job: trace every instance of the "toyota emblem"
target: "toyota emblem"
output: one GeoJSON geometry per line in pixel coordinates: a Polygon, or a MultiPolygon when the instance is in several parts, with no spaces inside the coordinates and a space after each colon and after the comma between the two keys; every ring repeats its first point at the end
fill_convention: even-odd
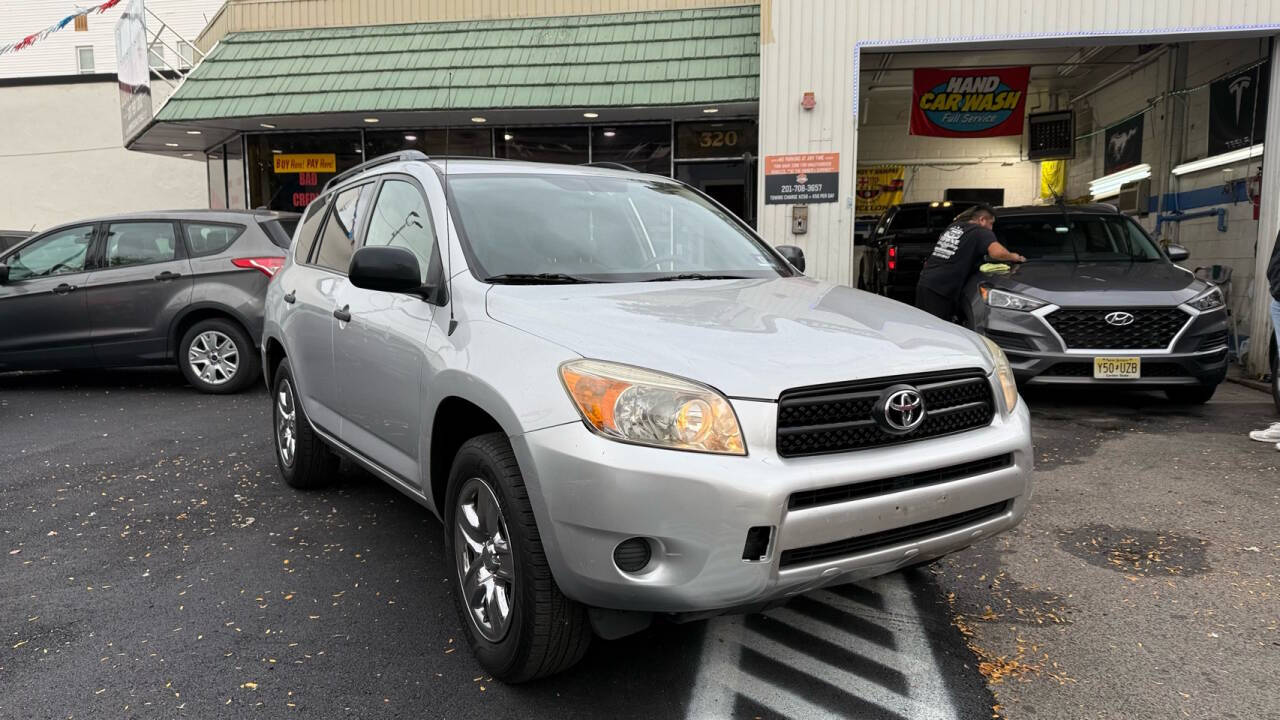
{"type": "Polygon", "coordinates": [[[1135,316],[1129,312],[1117,311],[1106,314],[1104,318],[1106,322],[1114,326],[1121,327],[1131,325],[1135,320],[1135,316]]]}
{"type": "Polygon", "coordinates": [[[885,390],[876,404],[874,411],[874,418],[883,430],[892,434],[905,434],[916,430],[924,421],[926,414],[924,399],[917,389],[908,385],[895,385],[885,390]]]}

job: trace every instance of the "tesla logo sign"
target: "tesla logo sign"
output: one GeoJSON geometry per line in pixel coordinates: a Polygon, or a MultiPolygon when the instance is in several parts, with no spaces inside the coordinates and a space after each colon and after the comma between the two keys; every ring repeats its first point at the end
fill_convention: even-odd
{"type": "Polygon", "coordinates": [[[1235,121],[1239,124],[1242,100],[1245,92],[1251,85],[1251,79],[1248,75],[1237,78],[1230,83],[1228,89],[1234,99],[1235,107],[1235,121]]]}

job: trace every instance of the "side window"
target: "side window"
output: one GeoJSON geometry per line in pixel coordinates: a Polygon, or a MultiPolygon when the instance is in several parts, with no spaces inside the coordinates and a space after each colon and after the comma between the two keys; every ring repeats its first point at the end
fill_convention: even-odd
{"type": "Polygon", "coordinates": [[[121,222],[109,224],[106,235],[105,264],[107,268],[162,262],[173,260],[177,257],[177,246],[173,223],[166,221],[154,222],[121,222]]]}
{"type": "Polygon", "coordinates": [[[10,282],[31,278],[82,272],[85,268],[87,253],[93,238],[94,225],[85,225],[65,229],[33,242],[7,258],[6,262],[10,269],[10,282]]]}
{"type": "Polygon", "coordinates": [[[325,214],[332,195],[324,195],[312,202],[308,208],[305,216],[302,221],[298,235],[298,240],[294,256],[295,262],[308,262],[321,224],[325,218],[325,214]]]}
{"type": "Polygon", "coordinates": [[[373,209],[366,235],[365,246],[384,246],[401,247],[413,252],[418,259],[423,285],[427,283],[433,264],[439,264],[436,240],[428,208],[420,190],[410,182],[398,180],[388,180],[383,184],[373,209]]]}
{"type": "Polygon", "coordinates": [[[355,232],[368,207],[372,184],[366,184],[339,192],[333,202],[333,209],[319,239],[320,246],[312,261],[316,265],[343,273],[347,272],[356,242],[355,232]]]}
{"type": "Polygon", "coordinates": [[[246,227],[239,225],[185,222],[183,226],[191,257],[198,257],[220,253],[228,248],[244,231],[246,227]]]}

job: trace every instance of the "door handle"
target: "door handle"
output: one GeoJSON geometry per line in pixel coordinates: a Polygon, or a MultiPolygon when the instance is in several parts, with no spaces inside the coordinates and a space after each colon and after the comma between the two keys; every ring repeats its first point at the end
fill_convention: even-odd
{"type": "Polygon", "coordinates": [[[286,294],[282,298],[286,303],[291,304],[295,303],[296,299],[296,291],[291,291],[286,294]]]}
{"type": "Polygon", "coordinates": [[[350,322],[352,317],[351,313],[349,311],[349,305],[345,305],[340,309],[335,309],[333,312],[333,316],[341,322],[350,322]]]}
{"type": "Polygon", "coordinates": [[[66,283],[62,283],[51,290],[54,294],[65,295],[77,289],[77,286],[71,285],[66,283]]]}
{"type": "Polygon", "coordinates": [[[181,273],[176,273],[169,271],[164,271],[154,276],[154,279],[158,281],[168,281],[177,279],[181,277],[181,273]]]}

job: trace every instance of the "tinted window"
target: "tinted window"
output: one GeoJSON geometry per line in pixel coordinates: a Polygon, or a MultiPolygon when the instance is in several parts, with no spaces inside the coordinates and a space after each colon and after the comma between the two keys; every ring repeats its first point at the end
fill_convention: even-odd
{"type": "Polygon", "coordinates": [[[1163,255],[1135,223],[1125,217],[1113,216],[1088,216],[1076,215],[1066,219],[1060,215],[1035,217],[998,218],[993,230],[1001,242],[1012,251],[1021,253],[1031,260],[1072,262],[1143,261],[1154,261],[1162,259],[1163,255]]]}
{"type": "Polygon", "coordinates": [[[168,261],[176,258],[176,240],[173,224],[169,222],[128,222],[108,224],[105,258],[107,268],[168,261]]]}
{"type": "Polygon", "coordinates": [[[791,274],[749,233],[737,225],[731,217],[682,185],[654,180],[555,175],[452,175],[449,187],[480,277],[522,273],[563,273],[601,281],[648,280],[680,273],[723,274],[739,277],[774,277],[791,274]]]}
{"type": "Polygon", "coordinates": [[[327,222],[319,240],[319,247],[312,260],[313,264],[345,273],[348,269],[355,242],[355,233],[368,207],[372,184],[367,183],[340,192],[336,196],[327,222]]]}
{"type": "Polygon", "coordinates": [[[592,128],[592,162],[608,161],[621,163],[640,171],[671,176],[671,129],[669,124],[656,125],[645,125],[597,126],[592,128]]]}
{"type": "Polygon", "coordinates": [[[271,220],[259,223],[274,244],[282,248],[286,249],[290,246],[292,238],[298,224],[298,218],[294,217],[288,217],[275,220],[271,220]]]}
{"type": "Polygon", "coordinates": [[[391,180],[383,184],[372,212],[364,246],[389,246],[406,248],[417,256],[424,285],[428,281],[430,266],[439,255],[435,251],[436,241],[428,209],[420,190],[409,181],[391,180]]]}
{"type": "Polygon", "coordinates": [[[588,161],[588,132],[586,127],[533,127],[529,128],[507,128],[496,142],[496,153],[498,157],[529,161],[580,164],[588,161]]]}
{"type": "Polygon", "coordinates": [[[10,269],[10,282],[35,277],[52,276],[83,271],[94,228],[91,224],[62,230],[35,241],[11,255],[5,261],[10,269]]]}
{"type": "Polygon", "coordinates": [[[189,249],[193,257],[216,254],[227,249],[244,230],[244,226],[225,224],[197,223],[184,223],[184,229],[189,249]]]}
{"type": "Polygon", "coordinates": [[[317,238],[320,225],[326,217],[327,207],[333,196],[331,194],[320,197],[309,206],[298,231],[298,244],[294,257],[297,262],[307,262],[311,254],[313,246],[317,238]]]}

